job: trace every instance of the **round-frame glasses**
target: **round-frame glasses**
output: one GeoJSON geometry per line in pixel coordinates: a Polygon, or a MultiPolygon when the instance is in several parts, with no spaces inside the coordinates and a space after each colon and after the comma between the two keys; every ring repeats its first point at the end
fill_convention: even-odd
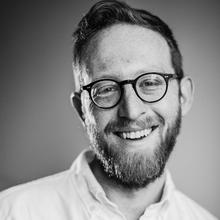
{"type": "Polygon", "coordinates": [[[177,79],[179,78],[177,74],[162,73],[154,72],[149,72],[143,74],[132,80],[124,80],[119,82],[115,80],[111,79],[101,79],[93,82],[84,86],[82,86],[81,91],[86,90],[88,91],[91,99],[94,104],[100,108],[105,109],[109,109],[115,107],[120,101],[122,97],[124,92],[124,88],[123,86],[127,84],[131,84],[137,96],[143,101],[148,103],[152,103],[160,101],[166,94],[168,87],[168,83],[170,79],[177,79]]]}

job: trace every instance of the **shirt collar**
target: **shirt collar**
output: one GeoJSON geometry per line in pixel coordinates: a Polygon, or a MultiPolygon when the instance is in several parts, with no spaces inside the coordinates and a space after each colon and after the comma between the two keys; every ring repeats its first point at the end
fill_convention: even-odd
{"type": "Polygon", "coordinates": [[[175,186],[170,173],[169,170],[166,170],[165,172],[166,177],[164,186],[163,193],[161,198],[161,202],[166,201],[170,201],[173,193],[175,189],[175,186]]]}
{"type": "Polygon", "coordinates": [[[150,215],[163,215],[164,211],[165,213],[171,203],[173,195],[175,189],[175,185],[174,184],[170,173],[169,170],[165,170],[165,181],[163,190],[161,198],[159,202],[152,204],[148,207],[146,209],[144,215],[147,216],[148,216],[150,212],[150,215]]]}
{"type": "Polygon", "coordinates": [[[94,152],[90,150],[84,150],[78,157],[71,167],[75,172],[76,180],[82,183],[82,182],[86,184],[87,189],[82,189],[83,192],[88,192],[92,194],[96,199],[101,200],[106,197],[105,193],[103,189],[96,179],[93,173],[92,172],[89,164],[91,163],[94,158],[94,152]]]}

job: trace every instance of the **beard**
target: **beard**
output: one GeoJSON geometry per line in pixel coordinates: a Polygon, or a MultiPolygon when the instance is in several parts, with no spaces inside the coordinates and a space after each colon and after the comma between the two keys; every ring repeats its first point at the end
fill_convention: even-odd
{"type": "MultiPolygon", "coordinates": [[[[176,142],[176,139],[180,131],[181,125],[181,109],[179,105],[178,107],[177,114],[165,131],[165,135],[160,134],[156,144],[156,146],[154,146],[153,153],[150,155],[144,151],[138,152],[129,152],[127,148],[119,146],[113,143],[109,144],[104,137],[103,132],[98,132],[96,128],[95,123],[91,123],[86,125],[88,134],[90,138],[91,146],[95,153],[95,157],[93,162],[97,163],[101,169],[103,174],[118,185],[128,189],[137,189],[145,187],[150,183],[154,181],[162,175],[166,164],[176,142]]],[[[118,127],[128,126],[132,122],[127,119],[123,119],[123,121],[111,122],[107,125],[105,131],[112,130],[118,127]]],[[[152,123],[153,119],[147,117],[144,123],[152,123]]],[[[161,125],[165,124],[163,117],[158,119],[161,125]]],[[[143,122],[139,123],[143,125],[143,122]]]]}

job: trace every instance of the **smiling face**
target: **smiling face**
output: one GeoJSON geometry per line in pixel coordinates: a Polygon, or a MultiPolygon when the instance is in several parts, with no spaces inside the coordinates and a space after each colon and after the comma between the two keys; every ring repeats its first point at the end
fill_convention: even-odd
{"type": "MultiPolygon", "coordinates": [[[[177,80],[171,78],[166,95],[162,100],[154,103],[147,103],[140,99],[136,94],[131,84],[123,85],[124,93],[118,105],[110,109],[102,109],[94,105],[91,101],[87,91],[82,92],[82,109],[84,114],[85,124],[91,141],[91,145],[97,156],[97,161],[108,176],[124,186],[133,187],[143,187],[161,175],[170,153],[175,143],[176,137],[178,135],[181,122],[181,113],[179,89],[179,85],[177,80]]],[[[112,79],[118,81],[134,79],[144,73],[153,72],[167,73],[174,74],[174,70],[171,63],[170,50],[164,38],[154,31],[139,26],[126,24],[117,24],[98,33],[91,41],[86,52],[91,55],[87,59],[87,67],[90,75],[84,75],[84,85],[100,79],[112,79]]]]}

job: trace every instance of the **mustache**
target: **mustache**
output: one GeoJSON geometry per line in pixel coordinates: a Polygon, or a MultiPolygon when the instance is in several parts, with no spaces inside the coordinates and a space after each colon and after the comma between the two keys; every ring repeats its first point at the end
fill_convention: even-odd
{"type": "Polygon", "coordinates": [[[162,117],[158,116],[159,117],[147,117],[144,119],[135,120],[131,120],[126,118],[122,118],[116,121],[117,120],[110,121],[106,126],[104,130],[107,134],[114,132],[118,132],[132,129],[143,130],[151,127],[157,125],[161,124],[164,125],[164,120],[162,117]]]}

